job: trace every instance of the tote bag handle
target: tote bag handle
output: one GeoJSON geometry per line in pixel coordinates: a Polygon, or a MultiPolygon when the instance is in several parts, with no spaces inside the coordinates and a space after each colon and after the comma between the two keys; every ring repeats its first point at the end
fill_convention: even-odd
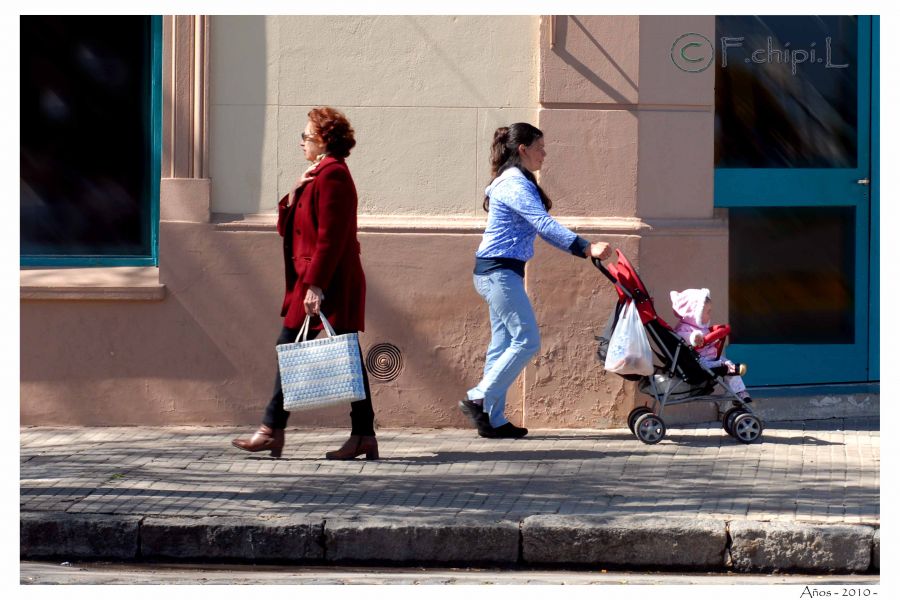
{"type": "MultiPolygon", "coordinates": [[[[301,341],[301,336],[303,342],[307,341],[309,326],[311,317],[308,313],[294,342],[297,343],[301,341]]],[[[328,337],[333,337],[336,335],[335,331],[326,318],[323,313],[319,312],[318,316],[321,320],[328,337]]]]}

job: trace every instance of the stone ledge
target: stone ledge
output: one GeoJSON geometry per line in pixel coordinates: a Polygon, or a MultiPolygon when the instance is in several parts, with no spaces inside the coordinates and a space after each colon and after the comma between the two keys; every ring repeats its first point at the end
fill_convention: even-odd
{"type": "Polygon", "coordinates": [[[20,300],[93,300],[116,301],[162,301],[166,295],[166,286],[159,281],[159,269],[155,267],[98,267],[86,268],[26,269],[20,270],[20,300]]]}
{"type": "Polygon", "coordinates": [[[743,521],[731,521],[729,527],[732,542],[730,551],[734,569],[746,572],[770,571],[839,572],[866,572],[871,566],[876,531],[873,527],[850,525],[809,525],[794,523],[786,523],[743,521]]]}
{"type": "Polygon", "coordinates": [[[788,421],[845,418],[877,418],[880,414],[880,392],[846,392],[835,386],[835,391],[830,391],[826,385],[820,389],[811,391],[805,395],[784,395],[761,388],[749,390],[754,399],[753,410],[764,421],[788,421]]]}
{"type": "Polygon", "coordinates": [[[522,526],[523,558],[526,563],[543,564],[557,563],[602,566],[705,568],[720,569],[725,566],[726,526],[723,520],[683,518],[568,516],[549,515],[527,517],[522,526]]]}

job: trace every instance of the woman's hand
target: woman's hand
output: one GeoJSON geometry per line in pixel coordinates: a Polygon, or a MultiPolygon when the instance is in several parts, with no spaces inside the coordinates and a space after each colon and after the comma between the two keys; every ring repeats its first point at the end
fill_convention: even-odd
{"type": "Polygon", "coordinates": [[[304,305],[307,315],[316,316],[319,314],[321,307],[321,303],[324,298],[324,294],[321,289],[316,286],[310,286],[306,294],[304,301],[304,305]]]}
{"type": "Polygon", "coordinates": [[[600,260],[604,260],[612,255],[612,251],[611,246],[605,242],[597,242],[591,244],[589,248],[589,256],[600,260]]]}
{"type": "Polygon", "coordinates": [[[316,163],[309,166],[300,177],[296,180],[289,198],[289,206],[293,203],[294,199],[299,193],[305,185],[314,179],[315,176],[308,174],[319,165],[316,163]]]}

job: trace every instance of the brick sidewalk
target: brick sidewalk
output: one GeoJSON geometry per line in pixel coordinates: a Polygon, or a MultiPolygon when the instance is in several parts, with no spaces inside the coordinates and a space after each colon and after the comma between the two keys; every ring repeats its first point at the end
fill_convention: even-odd
{"type": "Polygon", "coordinates": [[[324,461],[324,453],[341,445],[347,432],[331,430],[289,430],[282,460],[240,452],[229,445],[233,437],[251,432],[251,428],[25,428],[21,430],[21,510],[177,517],[305,516],[330,518],[483,515],[514,520],[541,514],[576,515],[685,517],[876,525],[879,521],[879,477],[880,439],[876,420],[769,424],[760,443],[743,446],[715,426],[675,429],[657,446],[645,446],[624,429],[534,431],[522,440],[484,440],[469,430],[381,430],[379,436],[382,461],[324,461]]]}
{"type": "Polygon", "coordinates": [[[21,431],[20,556],[32,558],[278,562],[309,564],[379,563],[414,565],[502,564],[534,569],[549,565],[633,568],[653,567],[710,570],[862,573],[880,569],[879,480],[880,439],[876,420],[843,420],[825,422],[768,424],[761,443],[742,445],[714,426],[675,429],[657,446],[645,446],[624,429],[534,431],[523,440],[484,440],[470,430],[379,430],[381,461],[325,461],[322,456],[345,440],[346,430],[291,430],[282,460],[244,453],[229,446],[233,436],[250,433],[250,428],[26,428],[21,431]]]}

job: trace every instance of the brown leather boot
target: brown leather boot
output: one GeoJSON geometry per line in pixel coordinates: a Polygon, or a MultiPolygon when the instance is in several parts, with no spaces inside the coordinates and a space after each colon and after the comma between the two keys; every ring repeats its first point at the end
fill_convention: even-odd
{"type": "Polygon", "coordinates": [[[285,440],[285,434],[284,429],[273,429],[265,425],[260,425],[259,429],[248,439],[234,439],[231,444],[240,449],[250,452],[256,452],[268,450],[271,451],[271,456],[278,459],[281,455],[285,440]]]}
{"type": "Polygon", "coordinates": [[[378,445],[375,436],[363,436],[351,435],[349,439],[344,443],[340,449],[326,453],[326,459],[335,460],[352,460],[361,455],[365,454],[366,459],[375,460],[379,459],[378,445]]]}

